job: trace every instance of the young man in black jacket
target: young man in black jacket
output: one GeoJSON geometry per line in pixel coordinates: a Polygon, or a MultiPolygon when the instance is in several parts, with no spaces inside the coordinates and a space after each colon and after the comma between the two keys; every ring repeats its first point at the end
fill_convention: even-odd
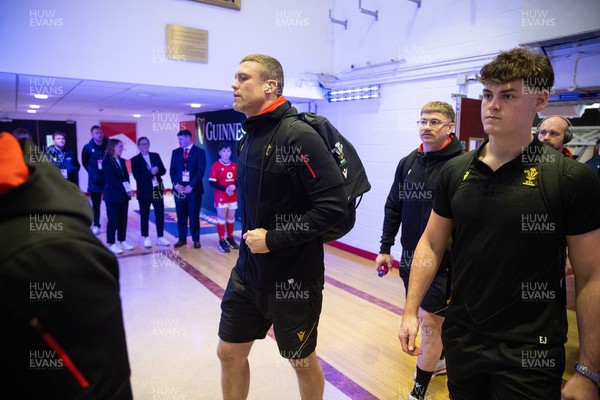
{"type": "Polygon", "coordinates": [[[52,134],[54,144],[48,147],[48,149],[46,153],[51,162],[59,169],[64,178],[72,182],[77,185],[78,183],[78,176],[77,176],[80,166],[73,151],[65,148],[66,136],[64,132],[57,131],[52,134]]]}
{"type": "Polygon", "coordinates": [[[92,200],[93,213],[93,222],[92,231],[97,236],[100,232],[100,211],[101,203],[105,182],[102,167],[102,163],[104,158],[106,147],[108,143],[108,139],[104,137],[103,132],[99,126],[95,125],[91,127],[91,140],[82,148],[82,164],[88,173],[88,191],[92,200]]]}
{"type": "MultiPolygon", "coordinates": [[[[393,261],[390,252],[401,224],[402,232],[401,236],[402,252],[400,263],[400,275],[407,293],[410,273],[415,249],[430,216],[433,200],[433,191],[437,185],[439,174],[447,161],[463,153],[462,145],[453,134],[455,115],[451,106],[446,102],[433,101],[423,106],[418,123],[422,144],[407,156],[401,159],[396,170],[395,177],[385,205],[385,214],[380,252],[376,260],[376,268],[386,263],[390,269],[393,261]]],[[[447,304],[448,271],[450,262],[448,249],[444,254],[442,263],[419,309],[419,319],[422,331],[426,332],[421,343],[423,353],[418,357],[415,378],[415,384],[408,399],[424,399],[430,379],[434,376],[446,372],[445,360],[439,358],[442,352],[441,329],[447,304]]]]}
{"type": "Polygon", "coordinates": [[[218,351],[222,369],[222,388],[224,398],[246,398],[249,388],[250,371],[247,357],[255,340],[264,338],[271,325],[273,325],[280,354],[290,362],[297,374],[302,399],[322,399],[324,384],[323,373],[315,352],[324,278],[323,245],[320,236],[332,228],[344,217],[346,202],[343,180],[338,168],[320,136],[306,124],[293,117],[283,118],[298,113],[283,96],[283,71],[280,63],[272,57],[264,55],[249,55],[240,62],[233,85],[234,109],[244,113],[248,118],[244,123],[245,136],[238,155],[238,188],[241,198],[243,239],[240,245],[239,257],[233,270],[222,303],[218,351]]]}

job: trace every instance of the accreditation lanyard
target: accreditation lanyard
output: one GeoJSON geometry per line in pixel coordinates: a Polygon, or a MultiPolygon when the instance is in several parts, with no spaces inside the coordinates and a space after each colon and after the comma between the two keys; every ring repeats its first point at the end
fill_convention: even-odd
{"type": "MultiPolygon", "coordinates": [[[[151,173],[152,165],[150,155],[148,155],[148,161],[142,154],[142,157],[146,163],[148,169],[151,173]]],[[[152,184],[153,188],[157,188],[159,185],[157,177],[154,174],[152,177],[152,184]]]]}

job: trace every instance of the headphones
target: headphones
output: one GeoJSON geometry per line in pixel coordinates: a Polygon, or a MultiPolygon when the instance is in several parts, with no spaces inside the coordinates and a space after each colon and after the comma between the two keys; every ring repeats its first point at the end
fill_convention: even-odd
{"type": "Polygon", "coordinates": [[[536,135],[539,135],[540,127],[543,122],[550,118],[554,118],[555,117],[560,118],[566,122],[567,124],[567,128],[564,134],[564,137],[563,144],[566,144],[572,140],[573,136],[573,127],[571,123],[567,118],[557,115],[552,115],[554,116],[549,116],[541,120],[538,125],[536,131],[536,135]]]}

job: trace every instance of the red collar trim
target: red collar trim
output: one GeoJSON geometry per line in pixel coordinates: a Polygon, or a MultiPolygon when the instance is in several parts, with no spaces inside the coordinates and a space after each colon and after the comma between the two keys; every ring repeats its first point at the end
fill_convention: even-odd
{"type": "Polygon", "coordinates": [[[260,115],[268,113],[273,111],[282,104],[284,104],[287,100],[284,96],[280,96],[275,100],[267,107],[256,115],[260,115]]]}
{"type": "MultiPolygon", "coordinates": [[[[452,141],[452,139],[454,136],[452,133],[448,138],[446,142],[443,144],[441,148],[436,151],[439,151],[443,149],[449,145],[452,141]]],[[[423,143],[421,143],[418,148],[418,152],[424,152],[423,147],[423,143]]]]}

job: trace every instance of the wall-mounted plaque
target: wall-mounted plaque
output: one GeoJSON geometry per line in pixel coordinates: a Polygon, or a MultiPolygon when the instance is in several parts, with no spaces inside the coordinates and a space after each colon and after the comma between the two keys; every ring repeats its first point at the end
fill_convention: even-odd
{"type": "Polygon", "coordinates": [[[241,0],[192,0],[190,1],[195,1],[200,3],[204,3],[217,6],[239,10],[241,9],[241,0]]]}
{"type": "Polygon", "coordinates": [[[167,24],[166,29],[166,58],[179,61],[187,61],[208,63],[208,31],[194,28],[171,24],[167,24]]]}

